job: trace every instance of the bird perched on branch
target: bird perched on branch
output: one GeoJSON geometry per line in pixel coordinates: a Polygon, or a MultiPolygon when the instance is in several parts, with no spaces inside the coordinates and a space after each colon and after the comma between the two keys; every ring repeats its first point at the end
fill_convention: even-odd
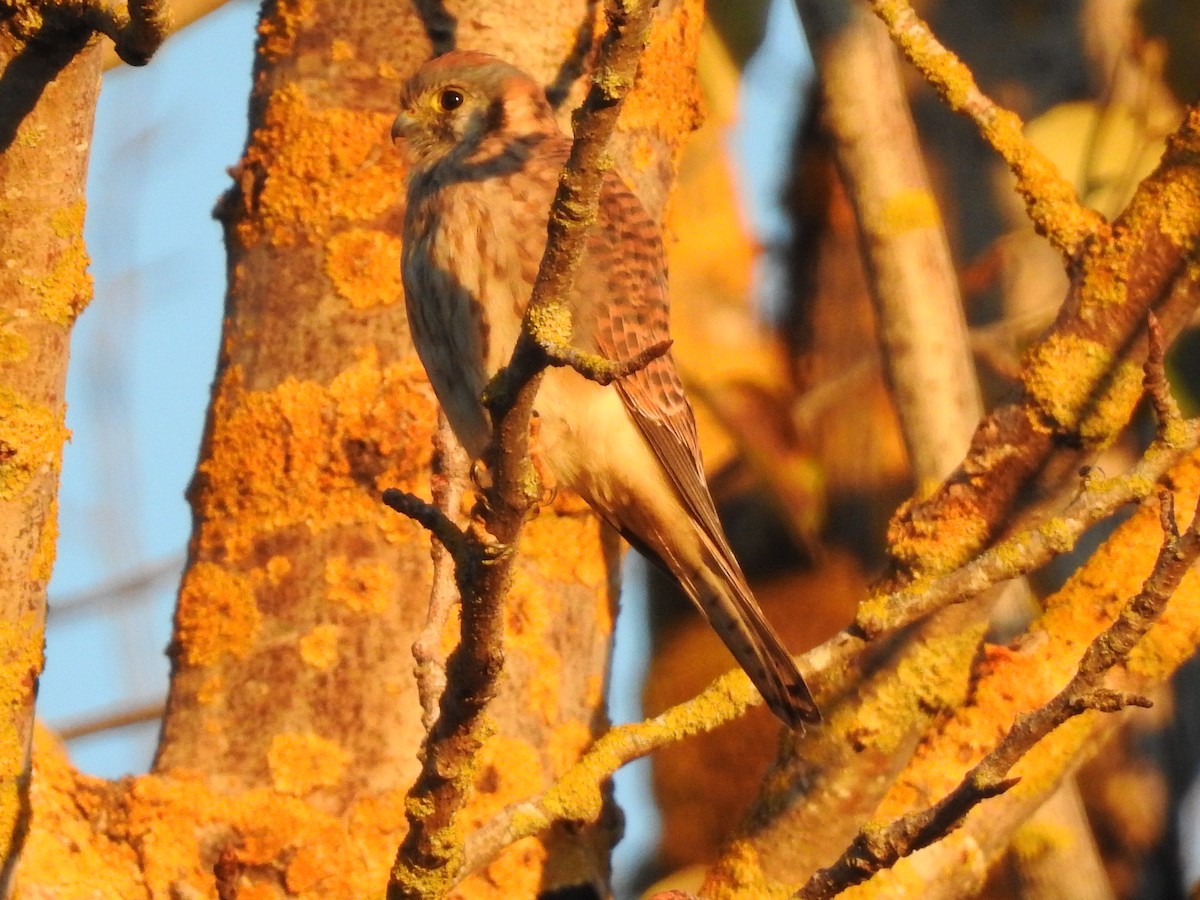
{"type": "MultiPolygon", "coordinates": [[[[456,50],[426,63],[404,86],[393,130],[410,169],[401,268],[413,341],[454,432],[472,458],[480,458],[491,438],[491,423],[480,396],[491,378],[510,359],[545,247],[549,212],[571,143],[557,125],[542,88],[519,69],[484,53],[456,50]]],[[[793,730],[820,717],[797,667],[758,606],[723,534],[703,473],[694,417],[669,352],[606,388],[567,367],[547,370],[535,402],[543,461],[556,481],[576,491],[633,545],[675,577],[743,667],[774,713],[793,730]]],[[[608,172],[570,299],[572,347],[614,361],[627,361],[668,339],[668,300],[661,230],[618,176],[608,172]]]]}

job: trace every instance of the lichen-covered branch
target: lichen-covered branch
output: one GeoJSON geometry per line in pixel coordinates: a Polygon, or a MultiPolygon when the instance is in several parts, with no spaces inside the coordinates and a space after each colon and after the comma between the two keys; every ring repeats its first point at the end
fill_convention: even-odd
{"type": "Polygon", "coordinates": [[[1165,536],[1155,564],[1141,591],[1125,604],[1115,621],[1089,644],[1072,679],[1051,701],[1036,710],[1020,714],[999,743],[967,773],[958,786],[934,805],[902,817],[883,827],[865,827],[838,861],[815,874],[796,896],[805,900],[823,900],[869,878],[875,872],[947,835],[973,807],[1010,789],[1020,780],[1008,777],[1011,770],[1034,745],[1070,719],[1088,710],[1115,712],[1130,706],[1150,706],[1145,698],[1102,686],[1108,670],[1125,663],[1134,647],[1159,617],[1190,567],[1200,555],[1200,505],[1187,528],[1181,535],[1174,517],[1173,495],[1165,490],[1160,495],[1160,522],[1165,536]]]}
{"type": "MultiPolygon", "coordinates": [[[[388,899],[442,897],[463,871],[463,837],[454,822],[472,784],[474,754],[488,732],[482,712],[493,694],[503,663],[503,601],[510,584],[515,547],[525,520],[539,499],[540,487],[530,459],[529,438],[533,404],[545,366],[564,356],[568,342],[544,329],[566,305],[589,227],[596,214],[609,140],[615,127],[621,101],[632,85],[657,3],[615,0],[608,6],[609,26],[602,43],[590,93],[574,117],[575,138],[550,214],[549,237],[520,335],[509,365],[488,390],[484,398],[494,423],[489,462],[493,477],[465,543],[454,553],[462,607],[462,637],[447,663],[447,688],[442,695],[438,719],[421,747],[422,771],[408,795],[409,829],[397,853],[388,886],[388,899]]],[[[624,369],[599,374],[620,376],[624,369]]],[[[655,355],[635,362],[646,365],[655,355]]],[[[446,530],[432,515],[429,521],[446,530]]]]}
{"type": "Polygon", "coordinates": [[[1061,175],[1053,163],[1023,136],[1023,123],[1016,114],[999,106],[980,90],[970,69],[939,41],[906,0],[870,0],[870,5],[883,22],[906,57],[938,92],[951,109],[968,117],[974,122],[981,135],[998,153],[1016,177],[1018,191],[1025,201],[1027,212],[1036,229],[1043,234],[1067,261],[1074,259],[1085,242],[1103,227],[1103,218],[1080,203],[1070,182],[1061,175]]]}
{"type": "Polygon", "coordinates": [[[86,170],[100,76],[98,53],[85,46],[86,34],[42,27],[31,20],[42,11],[36,3],[0,15],[0,70],[4,87],[0,107],[0,283],[0,737],[0,896],[9,896],[13,872],[31,826],[32,747],[38,680],[42,670],[47,587],[56,553],[58,479],[66,436],[64,395],[71,330],[93,294],[83,234],[86,170]]]}
{"type": "MultiPolygon", "coordinates": [[[[860,612],[858,623],[801,657],[806,678],[822,705],[827,705],[861,676],[861,663],[870,647],[933,611],[953,603],[963,602],[1004,581],[1034,571],[1073,547],[1083,533],[1124,506],[1145,499],[1171,466],[1200,444],[1200,420],[1186,423],[1183,443],[1155,443],[1127,475],[1103,479],[1088,478],[1066,510],[1005,539],[958,570],[909,587],[880,599],[875,611],[860,612]]],[[[506,809],[468,839],[466,850],[469,870],[485,864],[512,842],[541,832],[558,820],[585,822],[599,811],[592,803],[563,802],[598,796],[601,784],[622,766],[689,735],[710,731],[737,718],[761,700],[741,669],[723,675],[698,695],[645,722],[612,728],[546,794],[506,809]]]]}
{"type": "Polygon", "coordinates": [[[1200,242],[1200,206],[1195,201],[1200,180],[1200,111],[1193,109],[1172,138],[1156,171],[1141,183],[1130,203],[1113,225],[1094,235],[1081,253],[1067,298],[1052,329],[1026,353],[1018,397],[997,407],[980,425],[961,467],[927,500],[906,504],[894,518],[888,539],[894,565],[890,577],[879,585],[881,593],[925,574],[945,572],[963,564],[1015,523],[1030,499],[1058,488],[1087,458],[1108,444],[1125,426],[1142,393],[1141,370],[1145,357],[1147,313],[1154,311],[1168,342],[1191,317],[1200,301],[1200,270],[1191,261],[1200,242]]]}

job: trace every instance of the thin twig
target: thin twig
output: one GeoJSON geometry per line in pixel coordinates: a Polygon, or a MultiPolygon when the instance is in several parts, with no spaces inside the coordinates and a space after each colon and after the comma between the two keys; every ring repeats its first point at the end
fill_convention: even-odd
{"type": "Polygon", "coordinates": [[[1160,520],[1165,535],[1157,560],[1141,591],[1127,602],[1114,622],[1089,644],[1071,681],[1049,702],[1037,710],[1020,714],[997,746],[966,774],[957,787],[930,808],[901,817],[885,827],[865,827],[838,861],[816,873],[795,896],[804,900],[823,900],[869,878],[873,873],[894,864],[897,860],[935,842],[958,826],[965,815],[982,801],[1003,793],[1020,780],[1007,774],[1033,746],[1060,725],[1086,711],[1116,712],[1128,706],[1150,707],[1148,699],[1101,686],[1107,672],[1127,659],[1132,649],[1161,614],[1184,575],[1200,555],[1200,502],[1186,531],[1180,534],[1174,516],[1173,494],[1160,492],[1160,520]]]}
{"type": "Polygon", "coordinates": [[[886,25],[893,38],[906,57],[938,92],[951,109],[972,119],[981,135],[1003,159],[1016,178],[1018,191],[1025,201],[1027,213],[1038,232],[1044,234],[1065,260],[1073,260],[1086,240],[1104,226],[1104,218],[1080,203],[1073,187],[1050,160],[1024,137],[1022,122],[1016,114],[1001,107],[982,92],[969,68],[939,41],[906,0],[869,0],[872,9],[886,25]]]}
{"type": "Polygon", "coordinates": [[[1151,311],[1147,317],[1148,343],[1147,360],[1144,367],[1143,388],[1155,411],[1158,424],[1158,435],[1161,440],[1169,442],[1181,437],[1178,433],[1183,420],[1179,407],[1172,394],[1165,370],[1165,344],[1163,331],[1156,315],[1151,311]]]}
{"type": "MultiPolygon", "coordinates": [[[[428,732],[436,719],[439,700],[446,686],[446,659],[442,649],[445,627],[455,606],[460,600],[457,584],[457,564],[454,555],[441,540],[431,542],[433,573],[429,607],[425,624],[412,647],[418,691],[422,708],[422,725],[428,732]]],[[[435,504],[445,517],[452,521],[460,506],[470,464],[467,454],[454,435],[443,411],[439,416],[434,442],[432,489],[435,504]]]]}

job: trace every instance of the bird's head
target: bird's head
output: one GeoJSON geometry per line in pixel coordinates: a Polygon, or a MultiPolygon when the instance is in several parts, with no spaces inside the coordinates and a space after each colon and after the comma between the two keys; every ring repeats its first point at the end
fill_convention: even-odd
{"type": "Polygon", "coordinates": [[[530,136],[558,130],[543,89],[521,70],[492,56],[474,51],[453,51],[426,63],[405,83],[400,95],[400,111],[392,127],[392,139],[400,144],[411,171],[427,170],[451,157],[462,161],[503,151],[505,144],[530,136]]]}

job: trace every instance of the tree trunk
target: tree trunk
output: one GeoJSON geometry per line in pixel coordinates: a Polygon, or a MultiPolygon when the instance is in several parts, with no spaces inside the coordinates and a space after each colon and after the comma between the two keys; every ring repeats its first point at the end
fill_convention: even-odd
{"type": "Polygon", "coordinates": [[[30,825],[29,789],[35,696],[42,666],[46,592],[55,553],[58,480],[66,431],[64,394],[69,335],[75,318],[92,296],[83,237],[85,176],[100,74],[99,52],[84,30],[30,14],[0,12],[0,467],[0,711],[0,896],[6,895],[13,868],[30,825]]]}

